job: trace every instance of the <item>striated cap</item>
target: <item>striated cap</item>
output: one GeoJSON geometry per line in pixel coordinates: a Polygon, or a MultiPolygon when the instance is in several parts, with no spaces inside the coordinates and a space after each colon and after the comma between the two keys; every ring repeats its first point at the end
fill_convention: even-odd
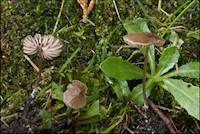
{"type": "Polygon", "coordinates": [[[70,83],[67,87],[67,90],[64,92],[63,97],[63,101],[67,107],[74,109],[78,109],[84,107],[86,104],[86,99],[85,101],[87,90],[87,86],[85,84],[78,80],[74,80],[73,80],[71,85],[70,83]]]}
{"type": "Polygon", "coordinates": [[[138,48],[143,47],[144,47],[148,46],[152,44],[158,47],[160,47],[164,45],[165,41],[164,39],[155,34],[151,33],[132,33],[134,34],[130,34],[123,36],[123,38],[124,42],[130,46],[138,48]]]}
{"type": "Polygon", "coordinates": [[[62,50],[62,44],[59,39],[51,35],[46,35],[42,36],[39,34],[35,34],[35,36],[33,37],[29,35],[24,39],[23,48],[24,53],[31,55],[37,53],[39,53],[39,49],[40,50],[42,57],[48,60],[52,60],[54,57],[58,57],[60,54],[62,50]]]}

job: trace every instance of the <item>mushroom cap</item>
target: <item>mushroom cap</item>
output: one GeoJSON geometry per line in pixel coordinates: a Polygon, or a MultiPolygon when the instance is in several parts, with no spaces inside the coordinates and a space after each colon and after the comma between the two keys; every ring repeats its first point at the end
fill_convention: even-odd
{"type": "Polygon", "coordinates": [[[33,37],[29,35],[27,37],[26,36],[24,40],[23,47],[24,53],[31,55],[37,53],[40,48],[41,52],[42,57],[48,60],[52,60],[54,57],[58,57],[60,54],[62,50],[62,44],[59,39],[51,35],[46,35],[42,36],[39,34],[35,34],[34,39],[33,37]]]}
{"type": "Polygon", "coordinates": [[[71,85],[70,83],[67,87],[67,90],[64,92],[63,97],[63,101],[67,107],[74,109],[78,109],[84,107],[86,104],[86,99],[85,101],[87,90],[87,86],[85,84],[78,80],[74,80],[73,80],[71,85]]]}
{"type": "Polygon", "coordinates": [[[164,39],[155,34],[151,33],[131,33],[133,34],[129,34],[124,36],[123,37],[124,42],[130,46],[138,48],[143,47],[144,47],[148,46],[152,44],[158,47],[160,47],[164,45],[165,41],[164,39]]]}

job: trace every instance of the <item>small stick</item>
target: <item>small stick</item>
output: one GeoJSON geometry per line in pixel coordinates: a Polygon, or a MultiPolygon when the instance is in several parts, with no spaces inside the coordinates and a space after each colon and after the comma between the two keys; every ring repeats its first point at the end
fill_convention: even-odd
{"type": "Polygon", "coordinates": [[[64,6],[64,1],[66,0],[62,0],[62,2],[59,13],[57,17],[57,18],[53,31],[52,35],[53,34],[54,34],[57,28],[58,23],[60,19],[62,11],[64,6]]]}
{"type": "Polygon", "coordinates": [[[115,0],[113,0],[113,2],[117,15],[119,20],[121,21],[121,18],[116,4],[115,0]]]}
{"type": "Polygon", "coordinates": [[[28,60],[28,61],[33,67],[36,72],[39,73],[39,69],[31,60],[28,56],[24,54],[24,58],[25,56],[26,60],[28,60]]]}
{"type": "Polygon", "coordinates": [[[170,133],[175,134],[176,132],[171,124],[169,119],[162,113],[150,99],[148,99],[148,103],[156,114],[158,114],[158,115],[163,121],[167,127],[170,132],[170,133]]]}
{"type": "Polygon", "coordinates": [[[139,109],[137,105],[132,101],[131,102],[131,103],[138,112],[139,113],[145,118],[143,119],[148,119],[149,117],[139,109]]]}
{"type": "Polygon", "coordinates": [[[178,130],[176,126],[170,116],[167,114],[167,116],[171,123],[175,129],[176,132],[178,132],[178,130]]]}

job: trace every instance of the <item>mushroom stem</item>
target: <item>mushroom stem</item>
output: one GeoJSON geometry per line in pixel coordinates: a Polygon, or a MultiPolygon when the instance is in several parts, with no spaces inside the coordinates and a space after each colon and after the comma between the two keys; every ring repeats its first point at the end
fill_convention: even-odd
{"type": "Polygon", "coordinates": [[[146,49],[144,61],[144,66],[143,70],[144,68],[143,73],[143,79],[142,86],[143,92],[144,104],[144,108],[147,109],[148,109],[148,103],[146,93],[146,69],[148,56],[149,46],[146,46],[146,49]]]}
{"type": "Polygon", "coordinates": [[[43,59],[41,51],[42,51],[41,48],[38,47],[37,49],[38,49],[39,63],[39,70],[36,83],[35,87],[31,94],[31,97],[34,98],[35,98],[35,96],[38,91],[39,83],[41,79],[41,72],[43,64],[43,59]]]}

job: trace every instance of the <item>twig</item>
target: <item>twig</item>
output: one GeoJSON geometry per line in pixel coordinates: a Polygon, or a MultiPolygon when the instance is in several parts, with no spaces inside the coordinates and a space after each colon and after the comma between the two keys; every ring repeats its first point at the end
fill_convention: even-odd
{"type": "Polygon", "coordinates": [[[61,15],[63,9],[64,3],[65,0],[62,0],[62,2],[59,13],[57,17],[57,18],[53,31],[52,35],[53,34],[54,34],[57,28],[58,23],[60,19],[61,15]]]}
{"type": "Polygon", "coordinates": [[[118,17],[121,22],[121,18],[116,4],[115,0],[113,0],[113,3],[118,17]]]}
{"type": "Polygon", "coordinates": [[[171,123],[170,124],[170,120],[162,113],[150,99],[148,99],[148,103],[156,114],[161,118],[166,125],[168,129],[170,132],[170,133],[175,134],[176,132],[171,123]]]}
{"type": "Polygon", "coordinates": [[[178,131],[178,130],[176,126],[170,116],[167,114],[167,116],[174,128],[177,133],[178,131]]]}
{"type": "Polygon", "coordinates": [[[200,130],[200,127],[197,120],[194,118],[193,119],[196,125],[198,130],[200,130]]]}
{"type": "Polygon", "coordinates": [[[24,54],[24,58],[25,56],[26,60],[28,60],[28,61],[33,67],[36,72],[39,73],[39,69],[31,60],[28,56],[24,54]]]}
{"type": "Polygon", "coordinates": [[[144,119],[148,119],[149,117],[139,109],[137,105],[132,101],[131,102],[131,103],[138,112],[139,113],[143,116],[144,119]]]}
{"type": "Polygon", "coordinates": [[[125,128],[130,134],[134,134],[134,131],[133,131],[129,128],[126,126],[125,128]]]}

